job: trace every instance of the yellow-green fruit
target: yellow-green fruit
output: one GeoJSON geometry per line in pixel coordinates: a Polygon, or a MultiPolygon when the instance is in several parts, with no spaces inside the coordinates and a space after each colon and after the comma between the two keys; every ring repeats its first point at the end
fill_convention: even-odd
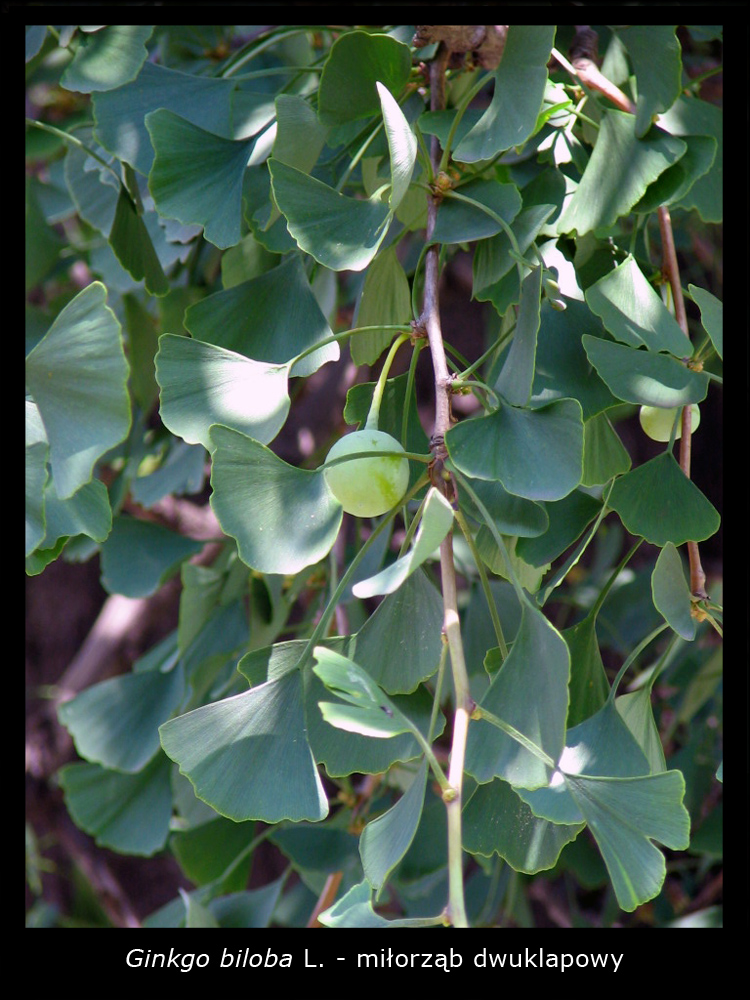
{"type": "Polygon", "coordinates": [[[345,511],[356,516],[375,517],[391,509],[400,501],[407,489],[409,480],[409,465],[407,459],[389,455],[355,458],[330,466],[331,461],[362,452],[405,452],[400,443],[389,434],[376,430],[362,430],[344,436],[331,449],[326,459],[324,474],[330,490],[342,505],[345,511]]]}
{"type": "MultiPolygon", "coordinates": [[[[640,409],[640,423],[645,433],[654,440],[662,442],[669,441],[673,424],[680,407],[669,409],[643,405],[640,409]]],[[[691,404],[691,432],[695,432],[700,422],[700,412],[697,404],[691,404]]],[[[677,440],[681,437],[682,429],[680,420],[677,427],[676,436],[677,440]]]]}

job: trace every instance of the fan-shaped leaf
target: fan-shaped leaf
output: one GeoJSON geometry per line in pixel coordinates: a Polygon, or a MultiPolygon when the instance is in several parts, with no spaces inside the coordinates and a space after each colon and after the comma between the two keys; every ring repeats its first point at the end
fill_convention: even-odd
{"type": "Polygon", "coordinates": [[[121,328],[114,314],[106,304],[106,288],[99,282],[93,282],[76,295],[58,315],[47,333],[28,355],[26,362],[27,384],[41,415],[50,449],[50,460],[58,496],[65,500],[91,479],[94,464],[102,455],[124,439],[129,430],[131,417],[127,385],[128,367],[121,342],[121,328]]]}
{"type": "Polygon", "coordinates": [[[285,422],[290,406],[288,391],[288,366],[260,363],[230,350],[190,338],[165,333],[159,340],[159,351],[156,357],[156,378],[160,388],[160,411],[162,419],[169,429],[189,443],[211,447],[209,431],[212,424],[221,424],[249,434],[264,444],[274,439],[285,422]]]}
{"type": "Polygon", "coordinates": [[[203,706],[162,725],[159,731],[163,748],[193,784],[196,794],[223,815],[238,822],[253,819],[274,823],[287,819],[294,821],[323,819],[328,811],[327,800],[306,738],[302,694],[302,681],[298,671],[290,671],[277,679],[225,700],[203,706]]]}
{"type": "Polygon", "coordinates": [[[341,507],[329,491],[321,469],[313,472],[296,468],[285,463],[260,443],[237,431],[215,425],[210,432],[214,448],[211,483],[213,488],[211,504],[225,532],[237,539],[240,557],[248,566],[269,573],[294,573],[317,562],[329,552],[338,533],[343,513],[341,507]]]}

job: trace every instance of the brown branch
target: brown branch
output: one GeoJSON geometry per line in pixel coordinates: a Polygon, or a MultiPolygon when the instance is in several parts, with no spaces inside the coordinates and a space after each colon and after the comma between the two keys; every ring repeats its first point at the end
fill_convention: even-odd
{"type": "MultiPolygon", "coordinates": [[[[471,700],[462,643],[457,603],[456,575],[451,536],[450,532],[440,545],[441,582],[444,613],[443,629],[449,648],[455,695],[455,709],[453,723],[453,736],[449,769],[450,795],[444,794],[448,823],[448,840],[449,900],[446,913],[453,926],[468,926],[463,891],[461,816],[462,802],[463,768],[471,700]]],[[[451,383],[442,336],[439,312],[439,247],[433,244],[426,252],[423,309],[417,325],[426,332],[433,364],[435,388],[435,422],[431,445],[435,457],[430,470],[432,482],[451,501],[455,500],[455,487],[450,476],[446,478],[443,466],[448,453],[443,439],[451,424],[451,383]]],[[[450,53],[442,44],[430,66],[431,110],[442,110],[445,106],[445,71],[450,53]]],[[[431,240],[437,216],[439,194],[433,194],[428,200],[427,242],[431,240]]],[[[432,173],[437,174],[441,157],[440,143],[433,137],[431,147],[432,173]]]]}

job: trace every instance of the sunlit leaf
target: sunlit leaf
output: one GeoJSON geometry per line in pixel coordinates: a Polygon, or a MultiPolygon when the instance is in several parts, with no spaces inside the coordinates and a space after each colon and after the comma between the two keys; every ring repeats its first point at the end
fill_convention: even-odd
{"type": "Polygon", "coordinates": [[[288,389],[288,366],[257,362],[231,350],[189,338],[165,333],[159,340],[159,351],[156,357],[156,378],[160,388],[160,411],[162,419],[169,429],[189,443],[211,447],[209,431],[212,424],[221,424],[251,435],[263,443],[272,441],[284,424],[290,408],[288,389]]]}
{"type": "Polygon", "coordinates": [[[651,351],[641,350],[586,335],[583,339],[583,344],[590,361],[615,396],[624,401],[638,404],[672,408],[702,401],[706,396],[709,380],[707,373],[693,371],[676,358],[651,351]]]}
{"type": "Polygon", "coordinates": [[[651,183],[665,170],[679,159],[686,152],[686,144],[654,126],[641,138],[636,137],[636,120],[633,115],[608,108],[603,117],[595,146],[578,187],[558,222],[558,232],[563,233],[576,231],[581,236],[593,229],[613,225],[619,217],[628,213],[644,194],[651,183]]]}
{"type": "Polygon", "coordinates": [[[585,296],[588,306],[602,321],[606,328],[616,340],[636,348],[644,345],[653,351],[667,351],[679,358],[689,352],[689,344],[681,328],[643,274],[632,256],[628,256],[625,261],[586,290],[585,296]]]}
{"type": "Polygon", "coordinates": [[[344,196],[323,183],[288,165],[271,159],[269,165],[275,201],[286,218],[289,231],[300,247],[325,266],[335,271],[346,270],[362,271],[374,257],[385,235],[391,217],[387,206],[378,201],[362,201],[344,196]]]}
{"type": "Polygon", "coordinates": [[[78,32],[78,47],[72,60],[67,66],[60,80],[61,85],[69,90],[87,93],[112,90],[134,80],[149,55],[145,44],[153,32],[154,25],[108,25],[93,33],[78,32]]]}
{"type": "Polygon", "coordinates": [[[96,137],[103,147],[145,175],[150,172],[154,154],[144,117],[153,109],[160,108],[174,112],[195,125],[228,139],[232,138],[232,95],[236,88],[235,80],[194,75],[146,61],[136,79],[114,90],[94,94],[93,101],[96,137]]]}
{"type": "Polygon", "coordinates": [[[512,25],[508,31],[502,59],[495,73],[495,86],[492,101],[482,117],[461,141],[453,153],[454,159],[463,162],[473,162],[489,159],[505,149],[522,144],[534,130],[543,99],[547,80],[547,65],[555,35],[555,26],[541,25],[512,25]]]}
{"type": "Polygon", "coordinates": [[[433,555],[452,526],[453,520],[453,509],[446,499],[433,486],[426,499],[421,520],[413,545],[405,555],[375,576],[356,584],[352,589],[355,596],[363,598],[392,593],[427,559],[433,555]]]}
{"type": "Polygon", "coordinates": [[[638,96],[636,110],[636,135],[640,138],[647,132],[655,115],[668,109],[680,95],[682,87],[682,52],[680,43],[677,38],[675,25],[650,25],[619,26],[617,34],[628,51],[638,83],[638,96]],[[660,54],[658,59],[653,58],[655,50],[660,54]]]}

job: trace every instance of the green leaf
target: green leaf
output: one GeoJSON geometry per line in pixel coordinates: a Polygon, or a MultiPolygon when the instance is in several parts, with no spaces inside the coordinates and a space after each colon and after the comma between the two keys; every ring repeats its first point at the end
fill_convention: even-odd
{"type": "Polygon", "coordinates": [[[53,479],[46,483],[44,494],[45,533],[39,548],[50,549],[60,540],[79,535],[85,535],[97,542],[104,542],[112,527],[112,512],[106,486],[99,480],[93,480],[83,486],[69,498],[62,500],[58,497],[53,479]]]}
{"type": "Polygon", "coordinates": [[[645,345],[653,352],[666,351],[679,358],[690,353],[690,344],[681,328],[639,268],[633,257],[629,255],[625,261],[586,290],[585,297],[588,306],[602,321],[606,328],[616,340],[635,348],[645,345]]]}
{"type": "Polygon", "coordinates": [[[25,457],[25,555],[29,556],[42,542],[45,536],[45,485],[47,478],[47,466],[48,446],[45,440],[26,445],[25,457]]]}
{"type": "Polygon", "coordinates": [[[123,295],[122,303],[129,348],[129,359],[131,371],[131,387],[134,399],[143,412],[149,412],[158,394],[158,386],[155,380],[154,357],[158,348],[158,336],[154,319],[139,296],[134,293],[123,295]]]}
{"type": "Polygon", "coordinates": [[[318,117],[325,125],[339,125],[377,114],[381,108],[376,84],[380,81],[392,94],[400,95],[411,73],[411,54],[408,46],[387,35],[358,31],[349,31],[342,34],[331,47],[321,75],[318,96],[318,117]]]}
{"type": "Polygon", "coordinates": [[[56,232],[48,223],[39,203],[44,187],[36,178],[27,176],[25,186],[25,290],[29,292],[48,277],[58,263],[63,244],[56,232]]]}
{"type": "Polygon", "coordinates": [[[50,448],[50,460],[58,494],[61,499],[68,498],[92,478],[94,464],[108,451],[125,438],[130,427],[131,415],[127,387],[128,367],[121,340],[121,328],[114,314],[106,304],[106,288],[99,282],[93,282],[76,295],[59,314],[48,331],[26,358],[27,385],[39,409],[50,448]]]}
{"type": "Polygon", "coordinates": [[[154,593],[176,572],[183,561],[200,552],[204,544],[171,531],[159,524],[124,515],[114,518],[112,531],[101,549],[102,584],[111,593],[119,593],[132,598],[149,596],[154,593]]]}
{"type": "Polygon", "coordinates": [[[422,571],[411,574],[395,592],[387,595],[357,633],[351,638],[346,653],[364,668],[378,685],[391,695],[410,693],[435,673],[439,665],[442,648],[441,634],[444,613],[439,592],[422,571]]]}
{"type": "Polygon", "coordinates": [[[342,810],[327,823],[301,823],[293,825],[287,824],[274,830],[269,839],[288,860],[293,870],[299,873],[308,886],[318,881],[322,889],[326,876],[343,870],[345,877],[355,872],[358,878],[361,873],[358,852],[358,838],[345,827],[346,817],[351,815],[349,809],[342,810]]]}
{"type": "MultiPolygon", "coordinates": [[[[511,726],[555,763],[562,753],[565,741],[565,723],[568,710],[569,651],[564,638],[531,603],[524,603],[521,623],[511,651],[481,700],[480,706],[511,726]]],[[[466,753],[466,770],[483,783],[500,776],[515,786],[532,788],[546,785],[549,779],[548,765],[519,741],[484,719],[470,723],[466,753]]]]}
{"type": "MultiPolygon", "coordinates": [[[[666,772],[667,768],[664,752],[658,730],[654,718],[651,702],[651,694],[653,682],[643,686],[639,690],[616,697],[615,707],[645,755],[649,765],[649,773],[653,774],[666,772]]],[[[658,675],[654,672],[653,679],[658,675]]]]}
{"type": "Polygon", "coordinates": [[[365,880],[349,890],[328,909],[319,914],[318,919],[325,926],[337,928],[378,928],[412,926],[423,924],[435,924],[434,920],[427,918],[421,921],[417,918],[411,918],[388,920],[375,912],[371,903],[372,891],[369,882],[365,880]]]}
{"type": "Polygon", "coordinates": [[[603,117],[595,146],[578,187],[564,210],[557,227],[560,234],[576,231],[580,237],[593,229],[611,226],[622,216],[628,213],[662,172],[679,160],[686,150],[686,144],[653,126],[641,139],[636,136],[636,119],[632,114],[608,109],[603,117]]]}
{"type": "Polygon", "coordinates": [[[712,136],[717,142],[717,151],[712,167],[706,175],[699,177],[686,194],[682,196],[679,207],[689,210],[695,208],[705,222],[721,222],[723,217],[723,109],[713,104],[691,97],[682,96],[660,117],[660,126],[676,136],[712,136]]]}
{"type": "Polygon", "coordinates": [[[518,555],[534,566],[542,566],[550,563],[560,555],[576,541],[601,510],[601,501],[589,495],[587,491],[576,489],[563,499],[555,502],[544,504],[548,522],[547,530],[532,537],[520,538],[517,544],[518,555]]]}
{"type": "Polygon", "coordinates": [[[268,166],[272,181],[273,196],[279,208],[286,218],[289,231],[301,249],[313,256],[318,262],[335,271],[348,270],[361,271],[368,265],[375,255],[386,233],[391,217],[388,207],[379,201],[359,200],[342,195],[323,183],[292,167],[271,159],[268,166]]]}
{"type": "Polygon", "coordinates": [[[514,407],[503,404],[491,415],[463,421],[448,431],[445,440],[451,459],[459,470],[479,479],[500,481],[509,493],[535,500],[558,500],[571,492],[581,481],[583,450],[583,427],[580,404],[574,399],[562,399],[536,409],[514,407]]]}
{"type": "Polygon", "coordinates": [[[71,700],[61,705],[58,710],[59,720],[70,732],[80,756],[111,770],[134,773],[142,770],[160,750],[158,726],[169,718],[180,703],[184,692],[182,669],[175,669],[167,673],[152,671],[126,674],[93,685],[71,700]]]}
{"type": "MultiPolygon", "coordinates": [[[[426,454],[428,450],[428,441],[415,406],[409,406],[405,441],[402,441],[402,430],[403,416],[409,385],[409,374],[405,373],[387,381],[381,402],[378,425],[379,429],[390,434],[402,443],[407,451],[426,454]]],[[[376,383],[359,383],[348,390],[346,404],[344,410],[344,419],[347,424],[358,424],[363,428],[370,410],[376,383]]],[[[421,473],[421,464],[411,463],[410,485],[414,485],[421,473]]]]}
{"type": "Polygon", "coordinates": [[[228,139],[232,138],[232,108],[231,99],[236,87],[234,80],[202,76],[181,72],[146,61],[135,80],[115,90],[97,93],[93,96],[93,104],[97,138],[104,148],[132,166],[145,176],[152,167],[154,153],[145,121],[146,114],[158,108],[174,112],[194,125],[228,139]]]}
{"type": "Polygon", "coordinates": [[[615,477],[628,471],[632,465],[630,456],[617,433],[605,413],[600,413],[584,422],[584,466],[582,480],[582,486],[591,486],[605,484],[615,477]]]}
{"type": "Polygon", "coordinates": [[[196,894],[189,894],[180,886],[179,893],[186,911],[185,915],[184,926],[187,928],[205,928],[218,929],[220,925],[209,909],[201,905],[194,897],[196,894]]]}
{"type": "Polygon", "coordinates": [[[570,729],[592,716],[603,707],[609,693],[609,686],[603,664],[596,633],[596,613],[589,613],[582,621],[562,631],[563,636],[569,648],[571,660],[569,708],[566,726],[570,729]]]}
{"type": "Polygon", "coordinates": [[[391,192],[389,198],[390,211],[394,213],[402,201],[409,187],[416,159],[418,144],[404,114],[388,89],[379,81],[376,85],[381,105],[384,125],[388,144],[391,176],[391,192]]]}
{"type": "Polygon", "coordinates": [[[701,311],[701,322],[709,337],[719,357],[723,358],[723,303],[710,293],[699,287],[689,284],[688,288],[692,298],[701,311]]]}
{"type": "Polygon", "coordinates": [[[565,312],[554,310],[546,302],[541,306],[542,323],[538,338],[531,404],[537,406],[560,398],[575,398],[580,402],[585,421],[616,404],[617,400],[592,368],[582,344],[583,334],[601,337],[604,331],[601,323],[582,302],[569,300],[565,312]]]}
{"type": "Polygon", "coordinates": [[[68,90],[86,93],[112,90],[135,79],[147,58],[148,52],[145,44],[153,32],[154,25],[108,25],[93,33],[78,32],[79,44],[74,56],[60,78],[60,84],[68,90]]]}
{"type": "Polygon", "coordinates": [[[478,206],[485,206],[509,225],[517,217],[521,207],[521,198],[516,185],[500,183],[496,180],[475,179],[461,186],[457,193],[478,203],[477,207],[451,196],[451,191],[446,192],[446,196],[439,206],[436,224],[432,236],[433,242],[449,244],[483,240],[504,231],[502,225],[478,206]]]}
{"type": "Polygon", "coordinates": [[[170,291],[170,285],[165,275],[142,217],[137,210],[124,186],[120,190],[114,220],[110,231],[109,242],[116,257],[135,281],[145,280],[146,290],[154,295],[165,295],[170,291]]]}
{"type": "Polygon", "coordinates": [[[556,823],[575,823],[584,821],[584,815],[566,780],[568,775],[585,774],[589,776],[617,778],[645,775],[649,773],[648,760],[611,700],[607,700],[597,713],[568,730],[565,747],[557,769],[551,776],[548,787],[518,791],[519,796],[532,807],[534,814],[556,823]]]}
{"type": "Polygon", "coordinates": [[[413,544],[407,553],[378,574],[353,586],[352,591],[356,597],[363,599],[383,594],[390,594],[397,590],[410,575],[429,558],[434,554],[445,537],[451,529],[453,522],[453,510],[450,504],[433,486],[429,491],[424,506],[421,520],[413,544]]]}
{"type": "MultiPolygon", "coordinates": [[[[208,296],[188,308],[185,315],[185,326],[196,339],[243,355],[255,361],[284,365],[315,344],[332,336],[332,331],[320,308],[307,279],[299,255],[294,255],[277,267],[259,276],[208,296]]],[[[328,361],[338,360],[340,353],[338,344],[330,343],[291,366],[291,375],[304,376],[311,374],[328,361]]],[[[254,437],[267,443],[258,433],[253,433],[254,437]]]]}
{"type": "MultiPolygon", "coordinates": [[[[515,283],[516,294],[512,301],[517,302],[520,291],[516,260],[511,254],[514,250],[507,232],[503,231],[494,236],[481,240],[475,250],[473,264],[473,296],[480,301],[492,301],[502,316],[506,310],[498,305],[499,297],[509,294],[505,286],[515,283]]],[[[546,203],[526,209],[515,215],[511,228],[521,253],[525,252],[539,233],[555,207],[546,203]]]]}
{"type": "Polygon", "coordinates": [[[209,430],[212,424],[221,424],[251,435],[262,443],[272,442],[284,424],[291,405],[288,390],[288,366],[257,362],[231,350],[185,337],[165,333],[159,340],[159,351],[156,357],[156,378],[160,388],[160,411],[163,422],[171,431],[193,445],[199,443],[210,450],[211,444],[209,430]]]}
{"type": "Polygon", "coordinates": [[[667,542],[659,555],[651,577],[651,586],[654,605],[673,630],[684,639],[690,641],[695,638],[696,628],[696,621],[691,614],[692,603],[690,591],[684,573],[681,559],[677,550],[671,542],[667,542]]]}
{"type": "Polygon", "coordinates": [[[163,748],[192,783],[197,796],[222,815],[237,822],[253,819],[274,823],[287,819],[294,822],[323,819],[328,813],[327,800],[307,741],[302,698],[302,681],[298,671],[290,671],[282,676],[243,693],[199,708],[162,725],[159,731],[163,748]]]}
{"type": "MultiPolygon", "coordinates": [[[[363,288],[360,297],[355,321],[357,326],[367,326],[409,324],[412,312],[410,287],[403,268],[393,247],[387,247],[378,254],[367,269],[363,288]]],[[[375,331],[358,334],[350,339],[351,358],[357,366],[374,363],[394,338],[393,330],[379,332],[375,331]]]]}
{"type": "Polygon", "coordinates": [[[315,111],[305,99],[297,94],[282,94],[277,95],[275,102],[277,123],[277,129],[273,147],[273,156],[276,161],[285,163],[296,168],[304,173],[309,173],[317,161],[321,151],[324,147],[328,129],[320,124],[315,111]]]}
{"type": "Polygon", "coordinates": [[[145,121],[155,152],[155,158],[149,174],[149,188],[160,216],[177,219],[184,224],[194,223],[203,226],[205,239],[222,249],[238,244],[241,238],[242,194],[244,173],[250,156],[253,139],[232,140],[224,138],[197,126],[171,111],[160,109],[146,115],[145,121]]]}
{"type": "Polygon", "coordinates": [[[461,162],[473,162],[490,159],[503,150],[519,146],[533,133],[542,104],[547,82],[547,65],[555,35],[555,26],[512,25],[508,31],[502,60],[494,74],[495,84],[492,101],[480,120],[462,140],[454,151],[453,158],[461,162]]]}
{"type": "Polygon", "coordinates": [[[691,480],[686,477],[671,452],[664,452],[616,480],[607,504],[618,513],[624,525],[631,534],[644,537],[648,541],[661,547],[670,542],[678,546],[689,540],[700,541],[710,537],[719,529],[720,519],[718,512],[691,480]]]}
{"type": "Polygon", "coordinates": [[[70,764],[62,768],[58,774],[68,810],[77,825],[93,837],[99,846],[126,854],[150,856],[161,850],[167,841],[172,810],[169,761],[160,753],[140,773],[128,774],[107,770],[96,764],[70,764]]]}
{"type": "Polygon", "coordinates": [[[622,25],[617,32],[619,38],[628,50],[637,82],[638,96],[636,110],[636,135],[640,138],[647,132],[655,115],[670,108],[680,95],[682,87],[682,70],[681,47],[676,35],[676,25],[622,25]],[[654,58],[654,52],[659,52],[659,59],[654,58]]]}
{"type": "Polygon", "coordinates": [[[214,426],[210,432],[214,447],[211,483],[213,489],[211,505],[224,531],[237,540],[240,557],[246,565],[265,573],[294,573],[319,561],[329,552],[337,536],[343,514],[341,507],[329,491],[321,470],[307,471],[288,465],[262,444],[237,431],[221,426],[214,426]]]}
{"type": "Polygon", "coordinates": [[[47,26],[43,25],[27,26],[25,28],[25,63],[31,61],[40,51],[46,39],[47,33],[47,26]]]}
{"type": "Polygon", "coordinates": [[[685,786],[683,776],[678,771],[650,774],[648,760],[612,701],[608,700],[601,710],[589,719],[569,731],[566,748],[548,788],[519,792],[522,799],[530,805],[535,815],[560,823],[586,822],[597,841],[614,886],[619,905],[628,912],[659,893],[665,875],[665,862],[662,854],[650,841],[656,840],[673,849],[684,850],[689,844],[689,816],[682,802],[685,786]]]}
{"type": "Polygon", "coordinates": [[[693,371],[676,358],[647,350],[637,349],[586,335],[582,339],[584,348],[591,363],[615,396],[625,402],[669,408],[700,402],[706,397],[709,380],[707,373],[693,371]]]}
{"type": "Polygon", "coordinates": [[[364,871],[368,881],[374,889],[380,891],[384,886],[393,870],[409,849],[417,831],[423,808],[428,766],[425,758],[409,787],[394,806],[367,824],[360,838],[360,852],[364,871]]]}
{"type": "Polygon", "coordinates": [[[312,670],[330,691],[349,704],[344,705],[322,701],[319,706],[324,719],[334,727],[373,738],[389,738],[412,730],[410,723],[360,666],[342,655],[319,645],[314,651],[317,664],[312,670]]]}
{"type": "MultiPolygon", "coordinates": [[[[536,536],[544,533],[549,525],[549,519],[542,504],[508,493],[499,482],[472,479],[470,486],[492,519],[501,534],[512,536],[536,536]]],[[[461,491],[459,497],[460,506],[475,520],[482,523],[485,517],[476,507],[471,498],[465,491],[461,491]]]]}
{"type": "MultiPolygon", "coordinates": [[[[326,773],[333,777],[348,775],[353,773],[380,774],[386,771],[395,763],[409,761],[421,757],[423,750],[414,734],[415,727],[425,737],[437,738],[443,730],[445,719],[440,712],[435,723],[432,718],[433,698],[423,687],[409,695],[396,695],[390,698],[387,706],[404,729],[399,735],[390,735],[379,727],[377,736],[362,735],[350,727],[343,729],[336,728],[324,720],[320,707],[321,703],[330,702],[330,693],[315,673],[305,670],[306,691],[305,702],[308,738],[316,760],[325,767],[326,773]]],[[[375,725],[388,727],[393,721],[381,708],[373,709],[367,721],[375,725]]],[[[334,639],[328,645],[346,650],[346,645],[339,646],[334,639]]],[[[352,714],[362,710],[351,706],[352,714]]],[[[351,722],[356,726],[357,720],[350,715],[351,722]]]]}
{"type": "MultiPolygon", "coordinates": [[[[488,527],[483,524],[475,536],[476,549],[482,560],[495,574],[509,580],[517,579],[524,590],[533,595],[538,591],[544,575],[550,567],[549,563],[538,567],[528,563],[518,554],[517,547],[519,539],[507,535],[503,540],[510,559],[510,568],[504,552],[500,548],[488,527]]],[[[485,667],[489,672],[496,668],[485,659],[485,667]]]]}
{"type": "Polygon", "coordinates": [[[499,779],[495,779],[487,784],[478,786],[463,810],[462,819],[464,833],[463,848],[473,854],[489,856],[497,852],[516,871],[532,874],[554,867],[563,848],[577,837],[584,827],[582,823],[570,825],[553,823],[535,816],[528,805],[523,802],[508,783],[499,779]]]}
{"type": "Polygon", "coordinates": [[[687,146],[686,152],[680,160],[661,174],[654,183],[650,185],[642,199],[634,206],[633,211],[639,214],[649,214],[657,210],[660,205],[676,205],[687,195],[698,180],[709,172],[715,160],[717,152],[717,140],[712,136],[685,136],[681,138],[687,146]]]}
{"type": "Polygon", "coordinates": [[[222,891],[240,891],[247,885],[252,856],[246,852],[255,836],[255,824],[237,824],[220,816],[191,829],[175,831],[170,839],[170,849],[174,854],[184,874],[197,886],[206,885],[222,877],[226,871],[230,870],[229,878],[221,880],[222,891]],[[238,862],[241,854],[246,854],[245,861],[238,862]]]}
{"type": "Polygon", "coordinates": [[[568,776],[566,780],[601,851],[621,908],[628,912],[659,894],[667,872],[663,854],[651,841],[656,840],[673,850],[685,850],[689,845],[690,818],[682,802],[685,789],[684,778],[678,770],[634,778],[593,778],[568,776]]]}
{"type": "Polygon", "coordinates": [[[533,269],[523,282],[521,288],[521,297],[513,339],[501,371],[495,383],[495,389],[513,406],[523,407],[528,405],[534,380],[535,360],[540,322],[540,314],[542,279],[542,268],[538,267],[533,269]]]}

